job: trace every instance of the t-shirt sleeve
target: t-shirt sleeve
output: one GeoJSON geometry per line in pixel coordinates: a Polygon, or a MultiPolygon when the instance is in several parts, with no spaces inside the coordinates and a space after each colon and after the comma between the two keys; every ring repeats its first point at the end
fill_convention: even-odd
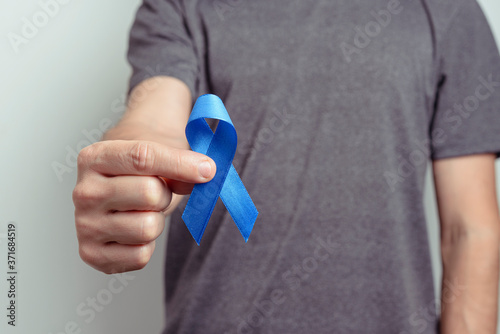
{"type": "Polygon", "coordinates": [[[431,159],[437,159],[465,155],[483,153],[496,153],[498,158],[500,151],[500,58],[497,46],[487,21],[481,9],[475,0],[467,0],[462,2],[459,8],[453,15],[443,33],[442,38],[437,40],[437,59],[439,63],[439,76],[440,80],[430,131],[432,140],[431,149],[431,159]]]}
{"type": "Polygon", "coordinates": [[[142,81],[154,76],[172,76],[185,82],[194,97],[195,86],[198,69],[196,53],[190,33],[187,26],[180,1],[174,0],[144,0],[137,12],[136,18],[130,32],[128,59],[133,71],[129,85],[129,92],[142,81]]]}

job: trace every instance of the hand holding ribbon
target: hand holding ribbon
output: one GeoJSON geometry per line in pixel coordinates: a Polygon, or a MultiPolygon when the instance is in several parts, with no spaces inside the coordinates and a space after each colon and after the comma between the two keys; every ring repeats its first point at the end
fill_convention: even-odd
{"type": "Polygon", "coordinates": [[[204,232],[219,196],[223,202],[246,242],[253,228],[258,212],[232,163],[236,151],[237,141],[236,131],[222,101],[216,95],[208,94],[199,97],[194,106],[186,127],[186,136],[193,151],[204,154],[213,159],[217,167],[216,173],[213,179],[207,183],[197,184],[194,187],[184,211],[182,217],[188,229],[198,245],[204,232]],[[215,134],[207,123],[206,118],[219,120],[215,134]]]}

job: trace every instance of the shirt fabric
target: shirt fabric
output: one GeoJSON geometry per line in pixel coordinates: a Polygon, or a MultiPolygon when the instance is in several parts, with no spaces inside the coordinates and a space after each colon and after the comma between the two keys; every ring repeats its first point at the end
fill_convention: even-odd
{"type": "MultiPolygon", "coordinates": [[[[187,84],[194,98],[207,92],[220,96],[238,132],[238,147],[233,163],[260,213],[247,244],[220,200],[198,247],[180,217],[186,201],[171,216],[165,269],[166,333],[398,333],[437,333],[439,300],[435,298],[423,201],[424,178],[429,160],[472,154],[500,151],[500,64],[498,50],[483,13],[474,0],[252,0],[144,0],[130,34],[129,61],[134,69],[129,88],[154,75],[174,76],[187,84]]],[[[461,293],[460,281],[446,282],[450,298],[461,293]]]]}

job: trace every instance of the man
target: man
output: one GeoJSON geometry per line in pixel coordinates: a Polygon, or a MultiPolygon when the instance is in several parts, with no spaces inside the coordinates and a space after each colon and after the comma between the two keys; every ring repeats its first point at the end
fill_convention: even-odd
{"type": "Polygon", "coordinates": [[[496,333],[499,219],[495,189],[494,160],[500,150],[500,60],[493,38],[479,6],[474,0],[360,1],[263,1],[144,0],[131,31],[129,58],[133,70],[128,110],[119,124],[105,135],[104,140],[80,152],[78,181],[74,193],[76,223],[82,260],[106,274],[144,268],[154,249],[154,241],[163,230],[165,216],[172,213],[165,272],[168,333],[496,333]],[[239,144],[234,164],[261,214],[246,245],[223,205],[218,203],[199,247],[192,239],[180,217],[193,184],[210,181],[217,167],[209,157],[189,151],[184,132],[194,98],[204,93],[214,93],[222,98],[238,132],[239,144]],[[435,299],[422,197],[427,161],[432,159],[440,217],[443,270],[442,301],[435,299]]]}

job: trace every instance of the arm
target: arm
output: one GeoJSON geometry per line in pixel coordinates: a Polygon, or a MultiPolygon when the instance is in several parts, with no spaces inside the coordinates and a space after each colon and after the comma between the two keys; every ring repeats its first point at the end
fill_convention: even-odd
{"type": "Polygon", "coordinates": [[[189,149],[184,130],[188,120],[191,108],[191,95],[187,86],[181,81],[172,77],[153,77],[144,81],[134,88],[130,94],[128,101],[126,113],[116,127],[110,130],[104,137],[104,139],[132,139],[128,137],[154,136],[155,139],[161,139],[166,144],[173,144],[179,148],[189,149]]]}
{"type": "Polygon", "coordinates": [[[479,154],[468,156],[438,160],[433,163],[434,175],[441,227],[441,251],[443,266],[443,274],[441,316],[441,329],[443,334],[477,333],[492,334],[496,333],[499,268],[499,243],[500,223],[495,186],[494,154],[479,154]]]}

